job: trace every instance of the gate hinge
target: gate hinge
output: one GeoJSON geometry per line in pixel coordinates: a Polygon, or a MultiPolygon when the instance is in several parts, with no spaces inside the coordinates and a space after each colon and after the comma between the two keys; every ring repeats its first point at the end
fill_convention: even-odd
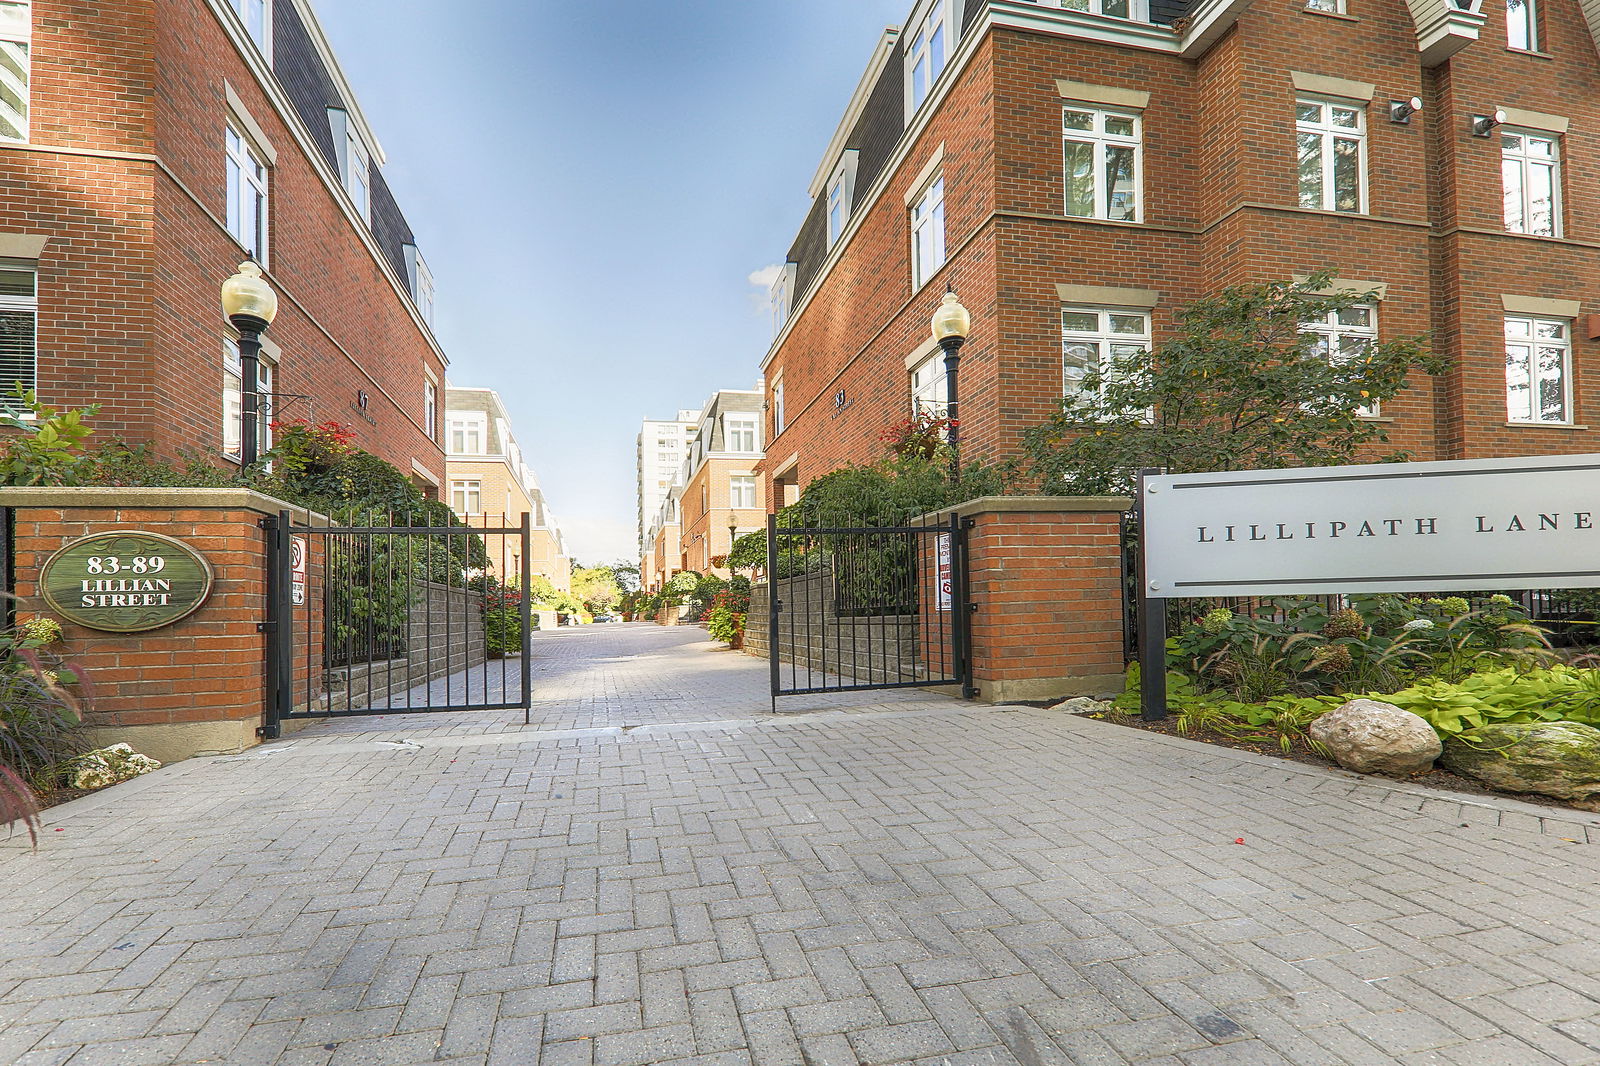
{"type": "Polygon", "coordinates": [[[979,609],[979,605],[975,602],[969,602],[968,609],[970,613],[977,613],[979,609]]]}
{"type": "Polygon", "coordinates": [[[264,633],[276,633],[278,623],[274,621],[263,621],[257,623],[257,632],[264,633]]]}
{"type": "Polygon", "coordinates": [[[968,516],[963,518],[962,523],[962,528],[967,529],[975,528],[976,522],[975,517],[968,516]]]}

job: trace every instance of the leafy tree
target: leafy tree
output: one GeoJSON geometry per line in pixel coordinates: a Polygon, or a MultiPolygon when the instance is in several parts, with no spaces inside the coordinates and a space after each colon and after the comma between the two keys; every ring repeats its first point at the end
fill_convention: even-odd
{"type": "Polygon", "coordinates": [[[619,589],[624,593],[637,590],[641,587],[641,572],[639,566],[621,560],[610,565],[619,589]]]}
{"type": "Polygon", "coordinates": [[[581,568],[572,571],[572,592],[574,597],[588,606],[592,613],[604,613],[615,607],[620,601],[622,593],[612,568],[604,565],[581,568]]]}
{"type": "MultiPolygon", "coordinates": [[[[1303,327],[1373,298],[1367,292],[1326,295],[1333,275],[1322,271],[1298,283],[1236,285],[1199,300],[1179,314],[1180,332],[1154,349],[1114,358],[1087,373],[1079,393],[1066,399],[1053,418],[1023,434],[1028,471],[1047,493],[1116,494],[1131,492],[1141,467],[1159,467],[1175,473],[1328,465],[1355,462],[1364,449],[1387,441],[1384,423],[1360,417],[1359,411],[1390,400],[1404,388],[1411,373],[1441,374],[1449,360],[1429,354],[1419,338],[1399,338],[1348,348],[1331,360],[1317,336],[1303,327]]],[[[1383,457],[1403,460],[1404,452],[1383,457]]]]}

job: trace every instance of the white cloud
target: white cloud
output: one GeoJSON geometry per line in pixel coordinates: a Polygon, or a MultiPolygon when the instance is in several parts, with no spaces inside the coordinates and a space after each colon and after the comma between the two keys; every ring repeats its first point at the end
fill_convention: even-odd
{"type": "Polygon", "coordinates": [[[752,272],[747,276],[747,281],[756,290],[749,294],[752,310],[765,314],[771,307],[771,287],[780,277],[784,268],[783,264],[770,264],[752,272]]]}

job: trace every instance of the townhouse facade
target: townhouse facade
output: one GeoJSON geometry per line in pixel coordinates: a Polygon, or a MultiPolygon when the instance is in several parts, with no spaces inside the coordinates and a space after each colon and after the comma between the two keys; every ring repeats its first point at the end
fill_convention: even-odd
{"type": "Polygon", "coordinates": [[[445,392],[445,434],[448,504],[468,524],[483,527],[514,526],[526,512],[531,524],[529,555],[531,574],[545,577],[559,591],[570,591],[572,563],[566,540],[534,473],[512,431],[510,415],[499,393],[490,388],[447,385],[445,392]]]}
{"type": "Polygon", "coordinates": [[[220,464],[239,461],[241,388],[237,339],[218,307],[218,287],[245,259],[258,262],[279,298],[279,315],[263,339],[261,449],[271,446],[271,421],[346,422],[359,445],[407,472],[430,496],[439,496],[444,475],[440,417],[446,358],[432,331],[434,284],[412,230],[383,177],[384,155],[306,0],[140,0],[88,5],[58,0],[8,0],[0,5],[0,315],[0,392],[22,383],[56,408],[100,404],[96,433],[150,444],[161,455],[201,454],[220,464]]]}
{"type": "Polygon", "coordinates": [[[715,565],[713,559],[727,556],[736,537],[764,527],[765,503],[756,472],[761,456],[763,391],[719,390],[705,404],[684,462],[680,485],[672,490],[680,523],[678,569],[727,578],[732,574],[726,565],[715,565]]]}
{"type": "Polygon", "coordinates": [[[1185,304],[1228,285],[1336,271],[1340,286],[1373,295],[1337,320],[1308,324],[1332,357],[1351,357],[1373,338],[1425,335],[1454,368],[1439,378],[1420,377],[1379,411],[1394,446],[1425,460],[1597,451],[1587,422],[1600,416],[1600,307],[1591,291],[1600,269],[1600,190],[1583,178],[1600,164],[1600,9],[1569,0],[916,0],[902,29],[886,31],[811,182],[812,203],[773,290],[775,338],[765,358],[767,453],[760,467],[773,507],[789,502],[809,480],[846,462],[876,459],[885,425],[944,404],[944,375],[928,322],[949,287],[973,314],[960,372],[963,451],[991,460],[1016,453],[1023,429],[1045,420],[1103,358],[1162,342],[1185,304]]]}

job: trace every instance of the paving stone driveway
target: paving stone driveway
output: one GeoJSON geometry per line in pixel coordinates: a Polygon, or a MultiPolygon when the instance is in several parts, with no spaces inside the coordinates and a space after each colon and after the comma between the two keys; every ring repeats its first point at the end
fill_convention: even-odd
{"type": "Polygon", "coordinates": [[[713,650],[696,631],[614,626],[542,635],[534,727],[506,714],[352,721],[310,730],[242,757],[189,761],[57,810],[36,854],[16,840],[0,847],[0,1064],[609,1064],[1150,1063],[1241,1066],[1272,1063],[1538,1064],[1600,1062],[1599,849],[1593,819],[1518,805],[1469,803],[1026,708],[981,708],[922,693],[867,704],[785,701],[790,717],[769,715],[763,664],[713,650]]]}

